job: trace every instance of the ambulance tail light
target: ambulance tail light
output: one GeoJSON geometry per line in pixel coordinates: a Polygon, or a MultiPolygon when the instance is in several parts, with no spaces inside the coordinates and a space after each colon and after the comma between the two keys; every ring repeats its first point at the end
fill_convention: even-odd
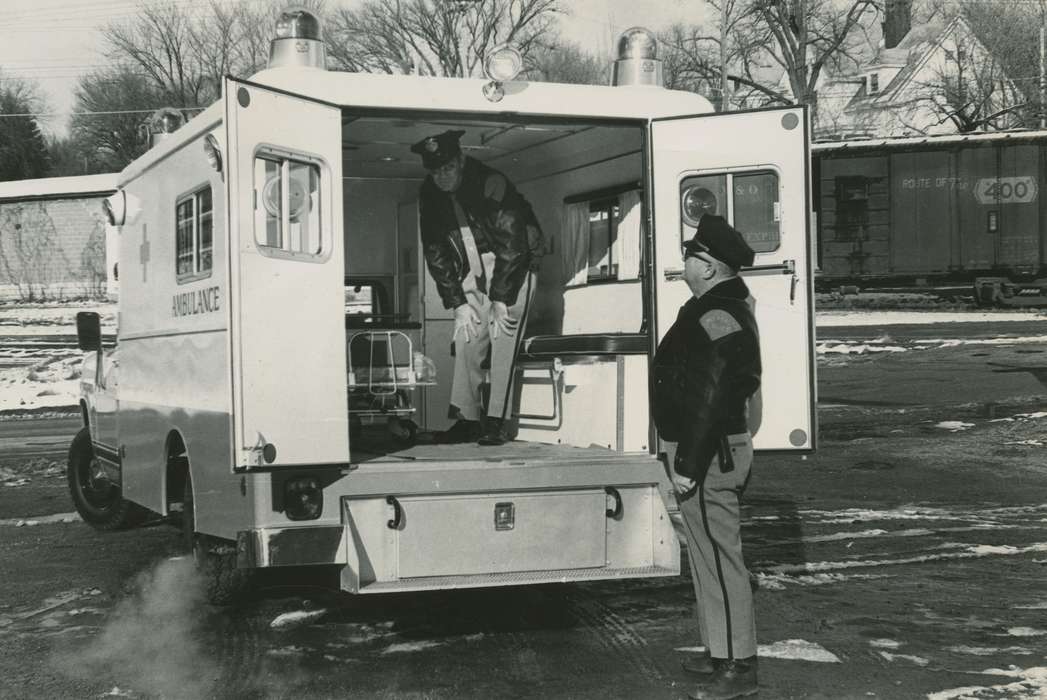
{"type": "Polygon", "coordinates": [[[301,477],[288,480],[284,487],[284,499],[285,513],[288,518],[295,521],[319,519],[323,509],[323,493],[321,483],[317,477],[301,477]]]}
{"type": "Polygon", "coordinates": [[[326,70],[326,54],[322,36],[320,20],[313,12],[302,6],[293,6],[282,11],[275,25],[275,38],[271,41],[268,68],[293,67],[316,68],[322,70],[326,70]]]}
{"type": "Polygon", "coordinates": [[[663,87],[662,62],[657,56],[657,39],[652,32],[642,27],[632,27],[621,34],[618,43],[618,56],[614,64],[612,86],[638,86],[663,87]]]}

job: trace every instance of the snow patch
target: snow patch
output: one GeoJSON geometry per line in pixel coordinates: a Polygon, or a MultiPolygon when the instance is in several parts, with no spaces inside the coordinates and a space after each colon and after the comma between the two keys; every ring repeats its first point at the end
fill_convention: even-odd
{"type": "Polygon", "coordinates": [[[284,629],[303,625],[315,621],[327,613],[326,609],[320,609],[316,610],[308,610],[294,611],[281,614],[271,621],[270,627],[274,629],[284,629]]]}
{"type": "Polygon", "coordinates": [[[756,575],[759,588],[769,590],[785,590],[789,585],[798,586],[817,586],[835,584],[850,581],[880,579],[887,578],[887,575],[820,573],[805,575],[770,574],[759,571],[756,575]]]}
{"type": "Polygon", "coordinates": [[[990,675],[1002,675],[1022,679],[1013,683],[989,686],[972,686],[950,689],[928,694],[927,700],[963,700],[969,698],[985,697],[1006,698],[1010,700],[1041,700],[1047,696],[1047,667],[1034,667],[1026,669],[1012,667],[1008,669],[986,669],[980,673],[990,675]]]}
{"type": "Polygon", "coordinates": [[[1029,627],[1012,627],[1007,630],[1007,632],[1010,636],[1023,637],[1031,637],[1047,635],[1047,630],[1043,630],[1029,627]]]}
{"type": "Polygon", "coordinates": [[[820,327],[842,326],[846,327],[915,324],[953,323],[966,322],[977,323],[994,322],[1024,322],[1045,320],[1043,313],[1031,312],[1014,312],[954,311],[880,311],[858,310],[823,310],[816,313],[816,324],[820,327]]]}
{"type": "Polygon", "coordinates": [[[36,516],[30,519],[0,519],[0,526],[9,526],[18,527],[35,526],[43,524],[66,523],[72,523],[80,521],[80,516],[75,513],[64,513],[42,516],[36,516]]]}
{"type": "Polygon", "coordinates": [[[419,641],[415,642],[409,642],[391,645],[381,652],[383,655],[397,653],[407,653],[425,650],[425,649],[443,646],[444,642],[430,641],[419,641]]]}
{"type": "Polygon", "coordinates": [[[955,653],[979,656],[993,656],[999,654],[1030,655],[1034,653],[1033,651],[1024,647],[1014,646],[1000,648],[996,647],[974,647],[961,645],[949,647],[945,650],[955,653]]]}
{"type": "Polygon", "coordinates": [[[886,639],[874,639],[869,641],[869,645],[875,648],[888,649],[897,649],[903,645],[896,640],[886,639]]]}
{"type": "Polygon", "coordinates": [[[965,546],[962,551],[922,555],[892,559],[840,561],[807,562],[802,564],[788,564],[769,567],[768,571],[785,574],[792,573],[810,573],[849,569],[903,565],[936,561],[977,558],[994,555],[1005,556],[1012,556],[1034,552],[1047,552],[1047,543],[1036,543],[1025,547],[981,545],[965,546]]]}
{"type": "Polygon", "coordinates": [[[957,432],[967,430],[975,426],[973,423],[968,423],[961,421],[952,420],[948,421],[941,421],[933,426],[938,429],[948,430],[951,432],[957,432]]]}
{"type": "Polygon", "coordinates": [[[778,641],[768,645],[758,645],[758,657],[771,658],[807,661],[825,663],[841,663],[839,657],[815,643],[800,639],[791,639],[778,641]]]}
{"type": "Polygon", "coordinates": [[[913,655],[903,654],[895,654],[885,651],[880,651],[879,655],[890,663],[896,660],[901,660],[910,662],[918,666],[927,666],[930,662],[925,658],[913,655]]]}

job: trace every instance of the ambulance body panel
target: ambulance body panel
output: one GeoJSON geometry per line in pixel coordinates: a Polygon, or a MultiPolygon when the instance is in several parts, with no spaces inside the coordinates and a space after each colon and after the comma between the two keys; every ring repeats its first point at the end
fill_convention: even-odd
{"type": "MultiPolygon", "coordinates": [[[[740,142],[720,120],[709,128],[699,115],[712,110],[701,96],[649,87],[606,87],[505,82],[498,102],[484,96],[489,81],[336,73],[310,68],[273,68],[247,81],[226,79],[223,98],[126,168],[119,180],[129,213],[120,231],[121,293],[116,453],[124,497],[162,514],[173,510],[186,479],[171,470],[189,469],[197,533],[234,543],[240,567],[338,565],[343,589],[360,593],[675,575],[681,556],[669,516],[676,501],[648,415],[647,375],[651,354],[687,295],[683,282],[672,282],[679,261],[681,188],[693,178],[745,168],[778,173],[775,187],[762,181],[757,219],[774,204],[780,250],[798,261],[807,240],[806,144],[776,133],[733,154],[716,142],[740,142]],[[419,246],[417,192],[425,172],[408,147],[425,136],[450,128],[465,129],[464,151],[506,174],[530,201],[552,246],[542,263],[534,302],[518,364],[513,409],[517,440],[500,447],[422,445],[374,448],[352,434],[348,395],[355,368],[347,351],[353,332],[379,327],[388,318],[437,369],[437,381],[413,394],[417,422],[425,431],[444,430],[453,369],[451,313],[440,303],[419,246]],[[592,232],[579,240],[565,236],[569,218],[605,216],[617,221],[601,251],[592,232]],[[347,298],[365,287],[372,291],[371,317],[361,320],[348,312],[347,298]],[[322,505],[303,518],[293,502],[303,482],[322,505]],[[207,141],[222,157],[219,169],[204,156],[207,141]]],[[[783,324],[810,328],[809,266],[796,262],[797,284],[752,285],[773,315],[761,317],[765,356],[792,346],[786,361],[764,362],[775,375],[809,365],[813,350],[809,330],[778,337],[783,324]]],[[[787,385],[768,376],[775,416],[755,438],[760,449],[812,448],[813,421],[798,423],[810,438],[789,444],[786,415],[811,413],[813,370],[787,385]]],[[[800,129],[805,134],[806,113],[792,109],[800,129]]]]}

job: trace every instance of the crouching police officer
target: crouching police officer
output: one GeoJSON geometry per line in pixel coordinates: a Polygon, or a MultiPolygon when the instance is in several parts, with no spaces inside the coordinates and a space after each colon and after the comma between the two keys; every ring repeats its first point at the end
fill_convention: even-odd
{"type": "Polygon", "coordinates": [[[513,365],[535,288],[536,271],[543,247],[541,230],[530,205],[504,174],[462,153],[459,140],[465,131],[453,130],[425,138],[412,146],[428,172],[419,192],[420,233],[425,260],[445,308],[454,310],[455,367],[451,395],[451,417],[459,419],[453,427],[438,437],[438,442],[453,443],[477,441],[482,445],[498,445],[506,442],[505,422],[511,411],[513,365]],[[480,391],[489,352],[490,390],[485,416],[480,391]]]}
{"type": "Polygon", "coordinates": [[[723,700],[754,694],[758,690],[754,610],[749,576],[742,558],[739,499],[748,481],[754,451],[748,425],[748,402],[760,385],[761,369],[758,331],[747,286],[738,275],[740,267],[752,264],[755,255],[739,233],[720,217],[708,214],[701,217],[695,236],[683,244],[684,278],[693,295],[682,307],[675,322],[658,346],[652,377],[652,414],[667,449],[682,515],[689,561],[696,595],[700,641],[707,651],[683,667],[701,678],[692,699],[723,700]]]}

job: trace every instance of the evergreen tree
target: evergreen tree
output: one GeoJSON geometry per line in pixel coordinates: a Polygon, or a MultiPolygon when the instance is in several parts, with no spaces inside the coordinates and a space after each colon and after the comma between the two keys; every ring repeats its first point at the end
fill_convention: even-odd
{"type": "Polygon", "coordinates": [[[33,112],[37,101],[33,99],[32,90],[21,83],[0,81],[0,181],[46,177],[49,173],[49,159],[47,145],[34,116],[22,116],[33,112]]]}

